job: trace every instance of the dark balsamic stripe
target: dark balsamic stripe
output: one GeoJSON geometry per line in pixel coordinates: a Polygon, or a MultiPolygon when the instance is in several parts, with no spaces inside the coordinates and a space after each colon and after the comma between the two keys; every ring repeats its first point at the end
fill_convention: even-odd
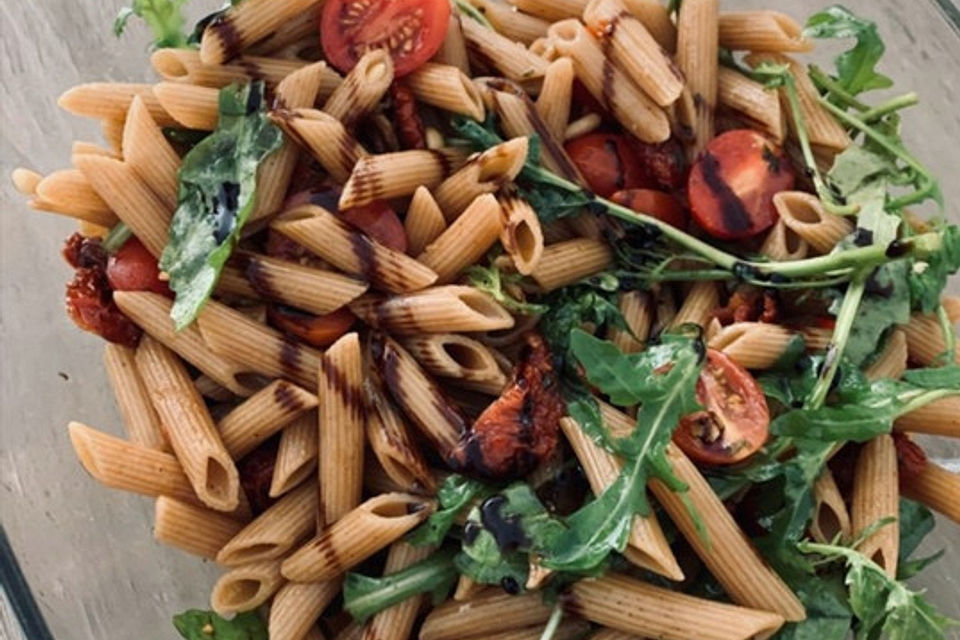
{"type": "Polygon", "coordinates": [[[705,152],[701,159],[702,174],[705,183],[719,202],[724,226],[728,232],[737,233],[750,229],[752,223],[749,215],[740,199],[720,175],[719,161],[711,153],[705,152]]]}
{"type": "Polygon", "coordinates": [[[226,59],[229,60],[238,56],[241,52],[243,48],[243,42],[241,37],[235,26],[229,16],[225,14],[221,14],[214,19],[210,24],[208,28],[215,32],[222,41],[226,59]]]}
{"type": "Polygon", "coordinates": [[[291,384],[285,381],[281,381],[274,390],[274,400],[286,411],[292,413],[302,410],[304,406],[301,400],[291,384]]]}

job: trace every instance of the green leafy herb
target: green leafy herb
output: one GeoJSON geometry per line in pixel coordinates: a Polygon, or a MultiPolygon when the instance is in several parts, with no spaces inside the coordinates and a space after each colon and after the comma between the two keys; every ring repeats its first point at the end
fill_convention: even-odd
{"type": "Polygon", "coordinates": [[[175,628],[184,639],[189,640],[268,640],[267,627],[256,612],[247,612],[238,614],[230,620],[226,620],[213,612],[193,609],[174,616],[173,621],[175,628]]]}
{"type": "Polygon", "coordinates": [[[132,5],[120,10],[114,22],[113,29],[114,33],[118,38],[122,35],[130,18],[135,16],[144,20],[150,28],[154,36],[154,46],[159,49],[168,47],[181,48],[188,46],[188,37],[184,30],[185,26],[185,19],[183,13],[183,7],[188,0],[133,0],[132,5]]]}
{"type": "Polygon", "coordinates": [[[573,331],[589,323],[599,330],[605,327],[628,330],[626,323],[615,301],[615,296],[611,293],[598,290],[588,285],[577,285],[563,288],[545,296],[541,302],[548,308],[541,319],[539,329],[555,354],[567,355],[573,331]]]}
{"type": "Polygon", "coordinates": [[[960,226],[948,225],[942,231],[940,250],[921,260],[913,261],[911,272],[907,280],[910,290],[914,308],[924,313],[933,313],[940,304],[940,300],[947,283],[948,277],[960,271],[960,226]]]}
{"type": "Polygon", "coordinates": [[[120,222],[113,227],[104,239],[102,245],[105,251],[109,254],[114,254],[131,238],[133,234],[131,229],[124,223],[120,222]]]}
{"type": "Polygon", "coordinates": [[[897,565],[898,571],[897,576],[898,580],[906,580],[916,575],[943,556],[945,549],[929,556],[917,559],[910,558],[923,540],[935,528],[935,520],[932,512],[922,504],[904,498],[900,498],[898,519],[900,532],[899,541],[899,557],[897,565]]]}
{"type": "Polygon", "coordinates": [[[960,365],[954,364],[939,368],[934,368],[912,369],[905,371],[902,376],[902,380],[919,388],[925,389],[948,388],[960,388],[960,365]]]}
{"type": "Polygon", "coordinates": [[[488,294],[509,311],[516,314],[531,315],[541,314],[548,310],[548,305],[532,303],[517,299],[505,290],[505,286],[519,283],[524,277],[519,274],[504,274],[492,263],[490,266],[474,265],[468,269],[466,275],[470,285],[488,294]]]}
{"type": "Polygon", "coordinates": [[[363,622],[375,614],[418,594],[431,593],[435,604],[445,599],[457,578],[457,571],[453,565],[453,550],[444,550],[433,554],[422,561],[400,571],[378,578],[373,578],[354,573],[348,573],[343,586],[344,607],[356,621],[363,622]]]}
{"type": "Polygon", "coordinates": [[[171,223],[169,240],[159,264],[170,277],[170,285],[177,297],[170,314],[179,330],[189,325],[206,302],[215,287],[221,271],[239,238],[240,233],[254,206],[257,171],[261,161],[282,144],[282,133],[265,115],[264,83],[256,82],[246,86],[231,85],[220,91],[220,120],[217,130],[191,150],[184,158],[179,174],[180,187],[179,204],[171,223]]]}
{"type": "Polygon", "coordinates": [[[853,48],[840,55],[836,60],[837,73],[836,82],[850,95],[855,96],[864,91],[887,88],[893,84],[891,79],[877,72],[875,68],[885,51],[885,47],[874,22],[860,18],[840,5],[835,5],[809,17],[803,34],[807,37],[822,38],[856,38],[857,43],[853,48]]]}
{"type": "Polygon", "coordinates": [[[457,474],[453,474],[445,479],[437,494],[438,508],[425,523],[412,531],[407,537],[408,542],[416,546],[437,545],[441,543],[453,525],[458,514],[474,500],[490,493],[491,488],[480,482],[457,474]]]}
{"type": "Polygon", "coordinates": [[[852,612],[847,602],[847,594],[841,574],[806,575],[789,584],[805,606],[807,618],[799,623],[788,623],[774,636],[772,640],[846,640],[852,624],[852,612]]]}

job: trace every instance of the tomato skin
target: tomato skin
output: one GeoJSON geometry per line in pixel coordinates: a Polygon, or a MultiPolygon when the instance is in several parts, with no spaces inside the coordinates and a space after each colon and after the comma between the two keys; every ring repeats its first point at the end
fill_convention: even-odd
{"type": "Polygon", "coordinates": [[[345,307],[331,313],[319,316],[306,313],[280,304],[272,304],[268,306],[267,315],[269,323],[276,328],[292,335],[315,347],[327,347],[350,330],[357,318],[345,307]]]}
{"type": "Polygon", "coordinates": [[[450,3],[446,0],[327,0],[323,7],[320,20],[321,42],[326,60],[342,72],[348,73],[369,48],[387,46],[394,63],[394,77],[400,77],[409,74],[431,58],[439,49],[445,38],[451,14],[450,3]]]}
{"type": "Polygon", "coordinates": [[[378,242],[401,253],[405,253],[407,249],[407,240],[402,222],[389,204],[382,200],[358,207],[339,211],[339,216],[348,223],[362,231],[378,242]]]}
{"type": "Polygon", "coordinates": [[[650,215],[679,229],[686,229],[688,221],[687,213],[679,202],[670,194],[660,191],[648,189],[631,189],[617,192],[610,196],[610,200],[638,212],[650,215]]]}
{"type": "Polygon", "coordinates": [[[694,220],[711,236],[726,240],[737,240],[755,236],[771,228],[778,218],[772,197],[778,192],[790,190],[794,186],[795,176],[788,158],[782,150],[756,131],[744,129],[725,132],[711,141],[691,171],[688,181],[688,196],[694,220]]]}
{"type": "Polygon", "coordinates": [[[764,394],[756,380],[743,368],[726,355],[714,349],[708,349],[706,363],[699,377],[696,389],[697,397],[704,409],[682,417],[673,435],[673,442],[696,462],[714,465],[731,465],[748,458],[763,446],[769,434],[770,417],[764,394]]]}
{"type": "Polygon", "coordinates": [[[565,144],[565,149],[586,180],[590,189],[599,196],[607,198],[617,191],[654,186],[643,167],[643,161],[640,154],[625,136],[607,133],[592,133],[573,139],[565,144]]]}
{"type": "Polygon", "coordinates": [[[107,276],[111,289],[118,291],[146,291],[168,296],[173,296],[166,282],[160,280],[158,262],[137,238],[131,237],[122,247],[109,257],[107,268],[107,276]]]}

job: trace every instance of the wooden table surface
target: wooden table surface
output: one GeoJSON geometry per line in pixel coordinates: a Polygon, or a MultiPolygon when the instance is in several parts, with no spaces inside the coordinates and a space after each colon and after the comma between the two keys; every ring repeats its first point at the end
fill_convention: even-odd
{"type": "MultiPolygon", "coordinates": [[[[84,473],[74,458],[66,433],[67,420],[76,419],[112,432],[122,432],[101,366],[101,341],[76,330],[63,313],[62,290],[70,275],[59,254],[61,243],[74,227],[67,219],[28,211],[6,178],[14,167],[23,166],[45,172],[68,167],[71,140],[99,141],[99,126],[58,111],[54,99],[72,85],[93,80],[142,81],[151,78],[147,62],[148,36],[138,25],[121,41],[113,37],[110,24],[122,0],[1,0],[0,5],[0,161],[2,200],[0,215],[0,377],[0,517],[55,638],[67,640],[114,640],[174,638],[170,615],[187,607],[205,607],[217,571],[208,563],[156,544],[151,537],[152,500],[101,489],[84,473]]],[[[934,1],[846,0],[847,7],[876,19],[890,51],[882,69],[896,79],[899,91],[916,90],[925,101],[908,115],[904,133],[909,144],[928,165],[939,167],[951,217],[957,220],[960,186],[956,173],[960,158],[960,37],[934,1]]],[[[944,610],[960,617],[960,528],[944,522],[926,548],[947,548],[947,556],[921,580],[944,610]]],[[[828,3],[803,0],[771,2],[723,0],[722,7],[775,7],[801,17],[828,3]]],[[[938,443],[937,454],[946,463],[957,465],[960,446],[938,443]]],[[[194,14],[201,14],[220,3],[195,0],[194,14]]]]}

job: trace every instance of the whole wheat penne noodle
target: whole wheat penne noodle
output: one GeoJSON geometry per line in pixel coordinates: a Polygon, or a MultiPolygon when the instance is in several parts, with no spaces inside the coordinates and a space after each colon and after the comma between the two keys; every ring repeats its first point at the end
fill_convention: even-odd
{"type": "Polygon", "coordinates": [[[96,237],[102,240],[110,233],[111,228],[80,220],[77,225],[78,232],[83,236],[90,237],[96,237]]]}
{"type": "Polygon", "coordinates": [[[625,6],[646,28],[658,43],[668,52],[672,54],[676,51],[677,30],[667,6],[658,0],[622,0],[625,6]]]}
{"type": "Polygon", "coordinates": [[[685,78],[693,99],[694,121],[685,123],[692,127],[694,138],[691,154],[695,158],[714,137],[714,112],[717,102],[718,42],[718,0],[696,0],[681,6],[677,23],[678,32],[676,61],[685,78]]]}
{"type": "Polygon", "coordinates": [[[278,301],[290,306],[319,315],[327,314],[340,308],[362,295],[369,287],[367,282],[333,271],[306,266],[290,261],[261,254],[236,250],[231,257],[231,263],[240,269],[253,289],[260,297],[278,301]]]}
{"type": "Polygon", "coordinates": [[[404,81],[419,101],[444,110],[464,115],[481,122],[485,116],[485,108],[479,92],[465,72],[455,65],[428,62],[410,74],[404,77],[404,81]]]}
{"type": "Polygon", "coordinates": [[[344,126],[351,127],[374,109],[384,96],[394,78],[393,59],[385,49],[372,49],[364,54],[324,104],[323,111],[343,122],[344,126]]]}
{"type": "Polygon", "coordinates": [[[224,445],[229,453],[235,460],[239,460],[303,413],[317,407],[317,396],[283,379],[272,382],[237,406],[219,421],[217,426],[224,445]]]}
{"type": "Polygon", "coordinates": [[[832,251],[839,241],[853,231],[854,225],[851,221],[844,217],[831,214],[825,210],[819,199],[811,194],[798,191],[790,191],[777,193],[773,199],[774,205],[782,221],[810,246],[815,253],[824,254],[832,251]]]}
{"type": "Polygon", "coordinates": [[[656,637],[665,640],[687,640],[694,637],[700,640],[742,640],[771,637],[783,624],[784,618],[776,613],[702,599],[661,588],[622,575],[608,574],[602,578],[582,580],[573,584],[563,600],[565,609],[592,622],[642,636],[656,637]]]}
{"type": "Polygon", "coordinates": [[[594,633],[590,638],[590,640],[645,640],[642,637],[631,633],[623,632],[615,629],[603,628],[594,633]]]}
{"type": "Polygon", "coordinates": [[[270,88],[274,88],[287,76],[304,67],[308,63],[287,59],[252,56],[241,56],[226,64],[205,64],[201,61],[199,51],[182,48],[161,48],[152,53],[150,61],[155,71],[166,81],[218,88],[235,83],[247,83],[253,80],[264,80],[270,88]]]}
{"type": "Polygon", "coordinates": [[[721,47],[735,51],[808,52],[813,50],[813,43],[802,35],[803,28],[791,16],[775,11],[763,10],[726,12],[720,14],[718,20],[719,43],[721,47]]]}
{"type": "Polygon", "coordinates": [[[563,140],[566,141],[585,135],[594,131],[600,127],[603,122],[603,118],[599,114],[591,112],[575,120],[571,121],[564,131],[563,140]]]}
{"type": "Polygon", "coordinates": [[[365,456],[364,487],[367,493],[373,495],[378,495],[384,493],[398,492],[419,493],[423,492],[412,486],[405,487],[401,485],[387,474],[385,470],[375,457],[365,456]]]}
{"type": "Polygon", "coordinates": [[[103,156],[89,155],[82,155],[73,157],[73,162],[82,172],[93,188],[122,221],[127,225],[144,245],[155,257],[159,257],[167,243],[169,222],[172,216],[172,211],[138,176],[131,165],[121,161],[103,156]]]}
{"type": "Polygon", "coordinates": [[[271,604],[268,624],[269,640],[303,640],[323,612],[340,591],[341,579],[330,580],[330,581],[307,583],[288,582],[278,590],[271,604]]]}
{"type": "Polygon", "coordinates": [[[513,596],[500,592],[492,592],[473,599],[461,602],[448,601],[436,608],[428,615],[421,628],[419,640],[459,640],[546,623],[551,614],[551,609],[543,603],[541,595],[535,592],[513,596]]]}
{"type": "Polygon", "coordinates": [[[471,4],[481,12],[497,32],[512,40],[528,45],[537,39],[546,36],[549,23],[541,18],[517,10],[513,7],[499,0],[470,0],[471,4]]]}
{"type": "Polygon", "coordinates": [[[277,3],[270,0],[251,0],[251,1],[231,7],[207,26],[201,39],[200,56],[203,62],[211,65],[222,64],[239,55],[247,47],[262,39],[278,29],[288,20],[293,19],[316,6],[319,0],[287,0],[281,3],[277,3]]]}
{"type": "Polygon", "coordinates": [[[576,282],[602,271],[611,265],[613,257],[609,246],[604,242],[587,238],[580,238],[546,246],[539,262],[530,275],[544,291],[551,291],[576,282]]]}
{"type": "MultiPolygon", "coordinates": [[[[469,640],[540,640],[544,631],[543,625],[536,625],[523,628],[491,634],[485,634],[473,637],[469,640]]],[[[585,620],[567,619],[560,622],[555,631],[552,640],[579,640],[592,628],[585,620]]],[[[590,636],[591,640],[596,636],[590,636]]]]}
{"type": "Polygon", "coordinates": [[[717,100],[719,109],[739,120],[765,133],[778,144],[782,144],[786,136],[787,126],[785,115],[782,111],[778,94],[775,90],[766,89],[763,85],[734,70],[724,67],[719,67],[717,76],[718,90],[717,100]]]}
{"type": "Polygon", "coordinates": [[[135,359],[135,349],[108,342],[104,349],[103,360],[109,382],[113,391],[117,406],[123,418],[129,440],[136,444],[162,451],[169,450],[163,428],[153,407],[146,387],[137,370],[135,359]]]}
{"type": "Polygon", "coordinates": [[[404,229],[406,234],[408,247],[408,255],[418,255],[446,229],[446,220],[441,209],[427,188],[419,185],[414,193],[404,221],[404,229]]]}
{"type": "Polygon", "coordinates": [[[112,150],[93,143],[81,141],[74,141],[71,147],[71,157],[75,155],[81,155],[85,154],[100,155],[116,159],[121,159],[121,156],[112,150]]]}
{"type": "Polygon", "coordinates": [[[524,275],[529,275],[537,267],[543,254],[544,244],[544,237],[539,218],[533,208],[526,200],[513,195],[503,194],[498,198],[505,217],[505,224],[500,234],[500,241],[507,255],[511,257],[514,266],[518,272],[524,275]]]}
{"type": "Polygon", "coordinates": [[[245,53],[260,55],[271,55],[277,51],[311,36],[315,36],[316,32],[318,15],[316,10],[312,8],[292,16],[266,37],[246,49],[245,53]]]}
{"type": "Polygon", "coordinates": [[[403,341],[405,347],[424,367],[431,374],[442,377],[473,381],[490,382],[502,388],[507,382],[507,376],[500,367],[492,350],[481,342],[460,334],[430,334],[410,337],[403,341]]]}
{"type": "Polygon", "coordinates": [[[656,336],[672,324],[674,318],[677,312],[677,307],[672,287],[667,284],[662,285],[654,285],[651,289],[655,309],[654,318],[654,322],[651,328],[651,334],[656,336]]]}
{"type": "Polygon", "coordinates": [[[85,117],[123,121],[134,97],[141,96],[155,121],[160,127],[175,126],[179,124],[165,110],[153,94],[151,85],[130,83],[88,83],[71,88],[59,97],[57,105],[72,114],[85,117]]]}
{"type": "Polygon", "coordinates": [[[636,353],[643,349],[643,344],[649,336],[652,323],[652,311],[650,297],[646,292],[638,291],[622,292],[619,297],[618,306],[626,324],[630,332],[615,328],[609,330],[609,339],[623,351],[627,353],[636,353]]]}
{"type": "Polygon", "coordinates": [[[781,219],[777,221],[766,237],[760,249],[760,253],[776,261],[802,260],[809,252],[809,245],[781,219]]]}
{"type": "Polygon", "coordinates": [[[165,426],[168,439],[197,495],[207,506],[222,511],[231,511],[238,506],[240,488],[238,472],[218,433],[213,421],[185,368],[176,355],[151,337],[145,335],[137,349],[136,357],[137,367],[145,383],[160,420],[165,426]]]}
{"type": "Polygon", "coordinates": [[[928,461],[919,473],[901,474],[900,479],[900,489],[903,496],[921,503],[960,524],[960,474],[952,472],[937,464],[932,461],[928,461]]]}
{"type": "Polygon", "coordinates": [[[199,369],[223,387],[240,396],[250,396],[254,389],[246,384],[242,377],[246,370],[243,365],[220,355],[208,347],[197,326],[192,325],[178,332],[174,329],[174,324],[169,314],[173,302],[163,295],[147,292],[127,292],[115,291],[114,300],[122,312],[144,330],[149,335],[177,353],[185,360],[199,369]]]}
{"type": "Polygon", "coordinates": [[[178,183],[177,174],[182,160],[164,136],[160,128],[153,119],[141,96],[135,96],[129,109],[123,131],[123,140],[124,160],[136,173],[160,198],[170,211],[176,209],[178,202],[178,183]]]}
{"type": "Polygon", "coordinates": [[[898,431],[903,431],[950,437],[960,438],[960,397],[952,396],[934,401],[897,418],[893,427],[898,431]]]}
{"type": "Polygon", "coordinates": [[[75,218],[103,226],[112,226],[118,222],[117,216],[93,187],[82,171],[75,169],[68,169],[54,172],[40,179],[34,186],[34,197],[29,203],[32,208],[75,218]]]}
{"type": "Polygon", "coordinates": [[[833,476],[829,468],[824,468],[813,487],[814,509],[809,529],[812,537],[820,543],[833,543],[837,540],[844,541],[850,540],[852,535],[851,522],[846,503],[837,486],[833,476]]]}
{"type": "Polygon", "coordinates": [[[121,119],[115,119],[107,118],[101,120],[101,132],[104,140],[117,155],[123,155],[123,133],[125,126],[125,121],[121,119]]]}
{"type": "Polygon", "coordinates": [[[220,549],[245,526],[238,521],[226,514],[201,507],[164,495],[158,497],[155,503],[154,530],[154,538],[159,542],[205,558],[215,559],[220,549]]]}
{"type": "Polygon", "coordinates": [[[319,430],[319,474],[321,513],[322,521],[331,525],[361,502],[365,433],[365,415],[361,385],[363,378],[362,358],[358,334],[354,332],[342,336],[321,357],[318,372],[319,430]]]}
{"type": "MultiPolygon", "coordinates": [[[[924,366],[929,366],[941,360],[946,353],[946,344],[942,332],[939,321],[935,315],[927,315],[915,312],[908,323],[900,327],[906,336],[909,360],[914,363],[924,366]]],[[[960,342],[959,340],[952,357],[952,362],[960,363],[960,342]]],[[[957,320],[951,317],[951,324],[956,324],[957,320]]]]}
{"type": "Polygon", "coordinates": [[[542,88],[536,102],[536,107],[543,121],[553,135],[555,139],[563,141],[570,115],[572,100],[573,82],[575,78],[575,74],[572,61],[567,57],[557,59],[550,63],[545,72],[542,88]]]}
{"type": "Polygon", "coordinates": [[[423,497],[400,493],[389,493],[372,498],[344,515],[312,540],[296,551],[283,562],[281,569],[283,576],[293,581],[318,581],[332,579],[398,539],[407,532],[425,520],[433,511],[433,502],[423,497]]]}
{"type": "Polygon", "coordinates": [[[452,598],[455,602],[462,602],[476,598],[482,593],[491,589],[488,585],[478,583],[468,576],[461,574],[458,579],[452,598]]]}
{"type": "Polygon", "coordinates": [[[219,122],[219,90],[214,88],[191,85],[175,82],[161,82],[153,87],[153,92],[162,107],[176,121],[177,125],[186,128],[207,131],[215,130],[219,122]]]}
{"type": "Polygon", "coordinates": [[[625,72],[627,76],[660,106],[670,105],[678,99],[684,87],[684,77],[665,51],[645,27],[643,23],[630,12],[621,0],[591,0],[584,10],[583,18],[586,25],[598,33],[604,33],[607,56],[625,72]]]}
{"type": "Polygon", "coordinates": [[[472,287],[451,285],[427,289],[417,293],[388,297],[364,296],[350,305],[351,310],[369,325],[400,335],[411,335],[421,333],[474,332],[508,329],[514,325],[514,318],[490,296],[472,287]]]}
{"type": "MultiPolygon", "coordinates": [[[[883,348],[872,363],[864,371],[865,376],[871,381],[885,378],[894,380],[898,380],[906,369],[908,356],[906,335],[901,329],[895,329],[889,335],[883,348]]],[[[960,414],[957,419],[960,420],[960,414]]]]}
{"type": "Polygon", "coordinates": [[[283,110],[275,111],[274,121],[282,127],[285,133],[309,151],[339,184],[347,181],[354,166],[359,158],[367,155],[365,149],[347,130],[341,121],[321,111],[313,109],[295,109],[287,111],[283,110]]]}
{"type": "Polygon", "coordinates": [[[559,59],[560,56],[555,47],[552,40],[547,36],[536,39],[528,45],[528,50],[532,53],[551,63],[559,59]]]}
{"type": "Polygon", "coordinates": [[[339,204],[340,210],[365,205],[377,200],[394,198],[411,195],[420,187],[432,189],[440,185],[444,179],[463,165],[469,155],[463,148],[443,148],[445,149],[412,150],[367,156],[359,159],[343,189],[339,204]]]}
{"type": "Polygon", "coordinates": [[[490,148],[483,152],[470,158],[465,165],[440,184],[432,193],[449,223],[457,218],[478,196],[497,191],[503,183],[511,182],[519,173],[526,161],[529,143],[527,137],[518,137],[490,148]]]}
{"type": "Polygon", "coordinates": [[[241,313],[214,301],[209,301],[199,315],[197,323],[202,339],[214,354],[228,354],[242,366],[259,374],[273,378],[286,378],[310,391],[316,391],[316,372],[319,365],[320,353],[297,340],[289,338],[269,327],[245,316],[241,313]]]}
{"type": "Polygon", "coordinates": [[[35,195],[37,187],[44,178],[40,173],[26,168],[18,167],[13,170],[11,174],[11,179],[15,187],[20,194],[27,196],[35,195]]]}
{"type": "Polygon", "coordinates": [[[426,266],[406,255],[387,247],[352,227],[323,208],[313,205],[305,205],[286,211],[273,221],[272,228],[302,245],[342,271],[369,279],[375,285],[388,291],[400,293],[423,289],[436,281],[438,275],[426,266]]]}
{"type": "Polygon", "coordinates": [[[269,600],[283,584],[284,580],[280,573],[280,562],[275,560],[252,563],[231,569],[217,580],[211,594],[211,608],[221,616],[226,616],[255,609],[269,600]]]}
{"type": "MultiPolygon", "coordinates": [[[[856,463],[851,500],[851,524],[853,537],[858,537],[869,527],[884,518],[898,518],[899,498],[897,456],[892,435],[882,434],[867,442],[862,448],[856,463]]],[[[882,527],[860,543],[857,549],[884,569],[892,579],[896,576],[899,542],[899,522],[895,521],[882,527]]]]}
{"type": "Polygon", "coordinates": [[[487,61],[507,78],[517,82],[541,80],[547,67],[547,61],[529,52],[524,45],[507,37],[471,19],[461,20],[461,29],[469,51],[473,51],[483,59],[487,61]]]}
{"type": "Polygon", "coordinates": [[[531,15],[538,16],[550,22],[581,16],[587,4],[587,0],[508,0],[511,4],[519,10],[531,15]]]}
{"type": "Polygon", "coordinates": [[[433,58],[434,62],[455,67],[469,76],[470,72],[470,66],[466,43],[461,26],[461,16],[455,5],[451,11],[449,23],[443,43],[433,58]]]}
{"type": "Polygon", "coordinates": [[[437,284],[444,284],[454,281],[464,269],[478,261],[499,239],[504,225],[504,213],[497,199],[491,194],[485,194],[477,197],[456,220],[419,255],[417,260],[438,275],[437,284]]]}
{"type": "MultiPolygon", "coordinates": [[[[408,640],[425,597],[421,593],[378,613],[366,624],[360,640],[408,640]]],[[[427,558],[435,550],[429,546],[416,547],[399,540],[391,546],[387,556],[384,572],[385,576],[405,569],[427,558]]]]}
{"type": "Polygon", "coordinates": [[[803,336],[807,351],[817,351],[827,349],[833,336],[833,329],[822,327],[804,326],[799,329],[799,333],[803,336]]]}
{"type": "Polygon", "coordinates": [[[756,322],[736,322],[721,329],[709,339],[708,346],[724,353],[744,368],[761,370],[774,367],[783,357],[798,334],[780,325],[756,322]]]}
{"type": "Polygon", "coordinates": [[[309,412],[296,419],[281,432],[277,455],[269,493],[270,497],[275,498],[285,494],[304,480],[314,474],[318,456],[317,415],[313,412],[309,412]]]}
{"type": "Polygon", "coordinates": [[[694,282],[685,295],[682,303],[671,323],[672,326],[678,326],[687,323],[692,323],[705,328],[717,307],[720,306],[719,295],[716,284],[709,281],[694,282]]]}

